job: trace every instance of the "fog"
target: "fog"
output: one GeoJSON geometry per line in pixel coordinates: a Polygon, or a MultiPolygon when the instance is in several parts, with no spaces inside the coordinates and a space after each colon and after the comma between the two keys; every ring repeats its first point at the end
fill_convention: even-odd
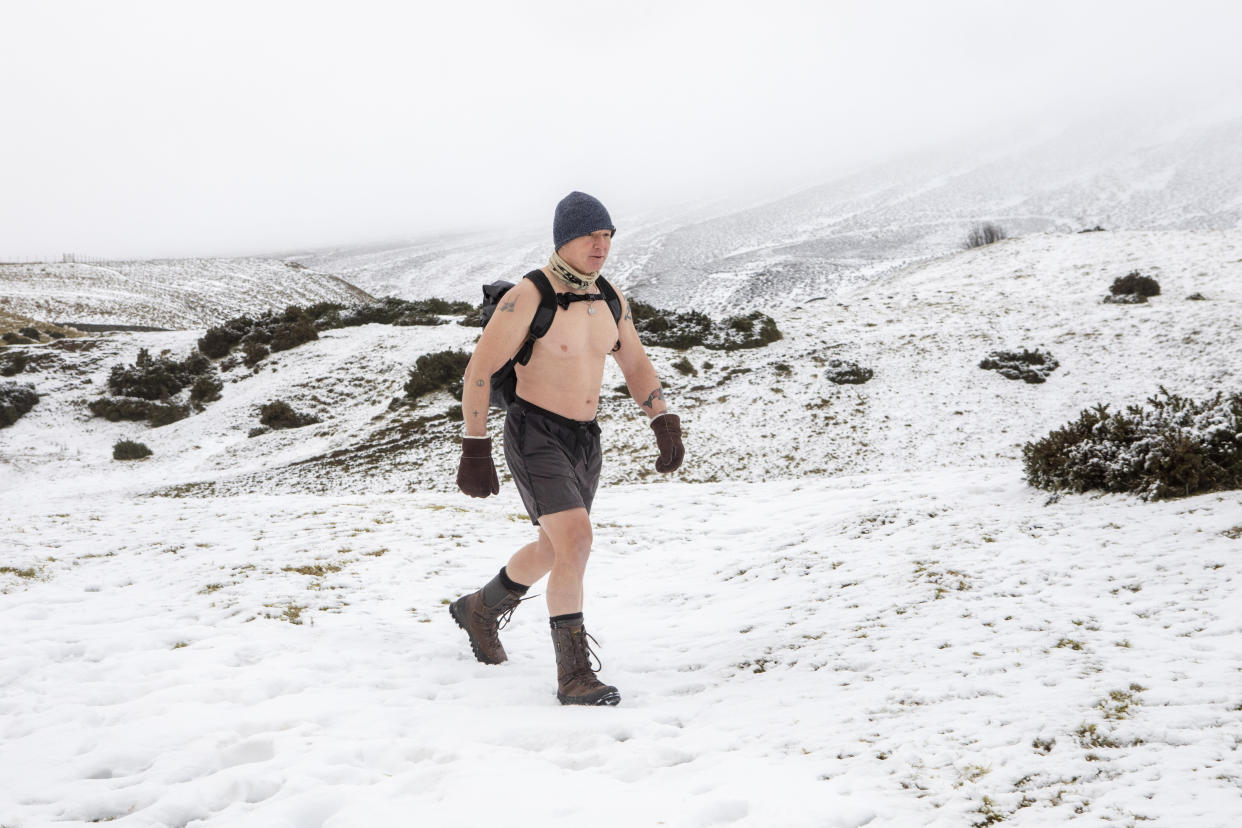
{"type": "Polygon", "coordinates": [[[0,260],[50,256],[147,257],[262,253],[455,231],[547,226],[555,200],[574,188],[600,196],[617,219],[686,203],[772,197],[914,151],[1005,140],[1089,118],[1108,121],[1117,113],[1176,119],[1229,106],[1242,86],[1242,59],[1234,41],[1242,26],[1242,6],[1231,2],[793,2],[595,2],[588,0],[471,3],[139,2],[5,3],[0,12],[0,119],[0,260]]]}

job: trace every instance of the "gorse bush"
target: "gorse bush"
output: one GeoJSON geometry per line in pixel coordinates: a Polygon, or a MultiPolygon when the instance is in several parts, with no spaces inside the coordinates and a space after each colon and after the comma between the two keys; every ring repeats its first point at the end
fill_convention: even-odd
{"type": "Polygon", "coordinates": [[[330,302],[318,302],[305,307],[289,306],[282,312],[269,312],[254,318],[243,316],[231,319],[219,326],[209,328],[198,342],[199,350],[214,359],[225,357],[236,347],[251,345],[247,352],[247,365],[252,367],[271,353],[290,349],[318,338],[317,332],[374,323],[402,326],[447,324],[441,316],[470,314],[476,307],[467,302],[451,302],[438,298],[410,301],[388,296],[368,304],[351,306],[330,302]],[[262,351],[254,345],[265,346],[262,351]]]}
{"type": "Polygon", "coordinates": [[[108,381],[109,392],[118,396],[135,397],[148,400],[161,400],[173,396],[192,383],[195,377],[212,369],[210,361],[201,353],[194,351],[183,360],[178,361],[165,356],[153,358],[146,349],[141,349],[133,366],[117,365],[111,369],[108,381]]]}
{"type": "Polygon", "coordinates": [[[413,400],[426,394],[441,390],[448,390],[454,398],[460,401],[462,397],[463,374],[470,358],[469,354],[456,350],[446,350],[420,356],[417,360],[404,387],[405,395],[413,400]]]}
{"type": "Polygon", "coordinates": [[[1202,403],[1170,393],[1162,387],[1158,396],[1149,399],[1146,406],[1129,406],[1124,412],[1110,413],[1105,404],[1083,411],[1075,421],[1022,448],[1026,480],[1033,486],[1051,490],[1124,492],[1135,493],[1148,500],[1242,488],[1242,393],[1218,394],[1202,403]]]}
{"type": "Polygon", "coordinates": [[[698,311],[681,312],[662,310],[638,300],[630,300],[629,305],[636,329],[645,345],[685,350],[696,346],[728,351],[761,347],[781,339],[782,335],[773,319],[758,311],[742,316],[728,317],[718,322],[698,311]]]}

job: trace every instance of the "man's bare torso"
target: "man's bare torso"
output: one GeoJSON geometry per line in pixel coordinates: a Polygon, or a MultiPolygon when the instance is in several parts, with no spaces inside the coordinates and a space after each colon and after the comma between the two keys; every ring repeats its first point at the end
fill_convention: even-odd
{"type": "MultiPolygon", "coordinates": [[[[618,339],[618,329],[606,302],[599,300],[593,302],[574,302],[566,309],[558,309],[554,320],[546,335],[535,341],[529,365],[516,367],[518,381],[517,392],[522,399],[571,419],[587,421],[594,418],[597,411],[605,361],[618,339]]],[[[556,288],[562,287],[554,276],[550,280],[556,288]]],[[[588,292],[599,293],[597,287],[588,292]]]]}

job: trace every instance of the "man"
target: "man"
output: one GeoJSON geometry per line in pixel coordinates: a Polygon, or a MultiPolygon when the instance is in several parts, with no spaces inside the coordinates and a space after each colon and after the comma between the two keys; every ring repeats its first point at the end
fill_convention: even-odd
{"type": "MultiPolygon", "coordinates": [[[[604,205],[588,194],[573,192],[558,203],[553,226],[554,254],[542,271],[557,293],[558,309],[546,335],[535,340],[528,364],[516,364],[517,401],[507,410],[504,427],[504,455],[532,523],[538,527],[538,538],[517,551],[489,584],[449,605],[453,618],[467,633],[477,660],[492,665],[508,659],[497,633],[533,583],[548,575],[546,595],[557,666],[558,698],[562,704],[617,705],[621,698],[616,688],[600,682],[592,666],[583,617],[583,579],[593,539],[589,513],[601,472],[600,429],[595,421],[606,358],[611,353],[621,369],[632,397],[650,419],[660,453],[655,466],[663,474],[676,470],[684,455],[678,416],[668,412],[656,372],[640,343],[627,302],[621,297],[622,316],[618,325],[595,283],[608,256],[615,228],[604,205]]],[[[486,427],[491,376],[515,355],[526,339],[542,294],[533,280],[526,277],[504,295],[479,340],[465,372],[463,400],[465,431],[457,481],[462,491],[476,498],[498,493],[499,486],[486,427]]]]}

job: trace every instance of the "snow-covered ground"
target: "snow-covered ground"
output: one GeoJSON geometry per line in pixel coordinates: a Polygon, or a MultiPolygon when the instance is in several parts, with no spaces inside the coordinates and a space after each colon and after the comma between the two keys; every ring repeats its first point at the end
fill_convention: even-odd
{"type": "Polygon", "coordinates": [[[1242,492],[1149,503],[1123,496],[1050,496],[1023,484],[1018,448],[1098,402],[1138,403],[1161,387],[1193,396],[1238,388],[1242,351],[1242,232],[1202,231],[1032,236],[899,269],[878,282],[775,313],[786,339],[757,352],[687,352],[699,375],[683,377],[671,367],[681,353],[651,349],[686,425],[688,463],[673,481],[651,473],[651,434],[619,398],[605,403],[606,483],[597,500],[586,621],[623,703],[616,709],[567,710],[556,703],[552,651],[541,597],[521,607],[503,637],[512,661],[496,668],[476,664],[444,604],[486,580],[532,532],[509,481],[499,497],[477,502],[453,491],[456,449],[444,394],[413,408],[388,408],[418,354],[469,345],[477,331],[461,327],[345,329],[226,376],[223,400],[162,429],[88,419],[82,412],[116,361],[131,361],[140,346],[184,355],[199,332],[111,334],[12,379],[33,382],[44,399],[0,441],[0,827],[83,825],[104,821],[123,826],[637,825],[710,826],[1236,825],[1242,812],[1242,612],[1236,599],[1242,555],[1242,492]],[[1043,386],[1012,382],[976,366],[990,349],[1047,347],[1062,364],[1043,386]],[[258,405],[277,397],[323,417],[323,424],[249,438],[258,405]],[[1164,292],[1145,306],[1100,305],[1111,281],[1134,268],[1159,279],[1164,292]],[[824,362],[839,356],[875,369],[870,383],[839,387],[824,380],[824,362]],[[111,443],[123,436],[148,442],[156,455],[133,465],[109,460],[111,443]]]}

